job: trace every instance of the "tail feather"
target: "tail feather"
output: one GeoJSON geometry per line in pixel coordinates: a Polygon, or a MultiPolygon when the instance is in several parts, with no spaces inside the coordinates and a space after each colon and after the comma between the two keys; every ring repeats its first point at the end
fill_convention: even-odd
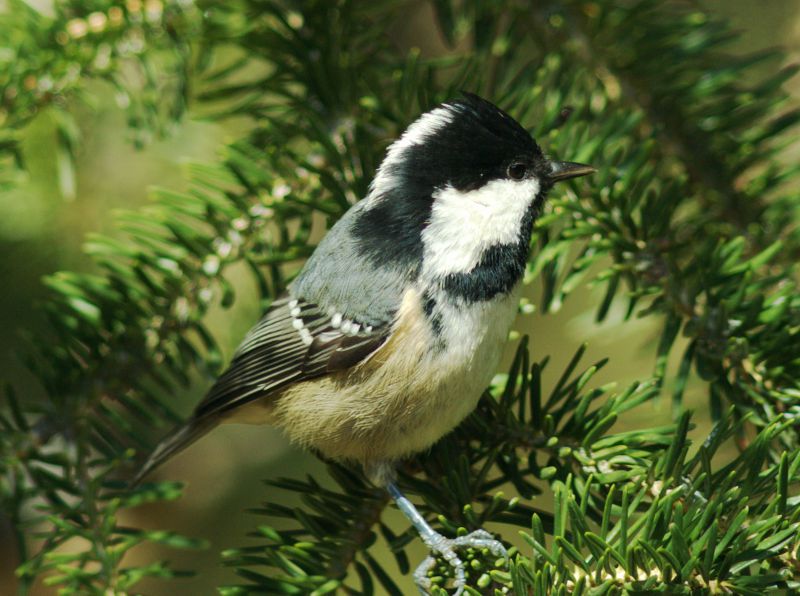
{"type": "Polygon", "coordinates": [[[148,475],[167,460],[189,446],[212,429],[217,423],[201,420],[191,420],[177,428],[162,440],[130,483],[131,488],[135,487],[148,475]]]}

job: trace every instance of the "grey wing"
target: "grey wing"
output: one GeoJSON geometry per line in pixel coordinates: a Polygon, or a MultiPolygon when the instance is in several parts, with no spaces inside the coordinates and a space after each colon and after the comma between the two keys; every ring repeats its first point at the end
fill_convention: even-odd
{"type": "MultiPolygon", "coordinates": [[[[357,228],[368,204],[362,201],[349,210],[331,229],[311,256],[291,288],[292,296],[276,302],[247,336],[235,355],[229,368],[219,379],[195,411],[195,419],[227,411],[294,383],[355,366],[379,348],[387,338],[407,286],[414,278],[419,259],[415,253],[402,250],[364,251],[357,228]],[[334,308],[346,319],[351,319],[356,326],[342,324],[338,317],[330,314],[329,308],[334,308]]],[[[390,240],[395,237],[386,231],[378,220],[370,229],[390,240]]]]}
{"type": "Polygon", "coordinates": [[[205,398],[197,407],[194,414],[195,420],[226,412],[294,383],[311,379],[339,370],[347,369],[361,362],[381,346],[389,335],[390,323],[378,326],[364,326],[352,321],[344,321],[323,311],[319,306],[296,299],[286,298],[275,302],[255,327],[249,332],[235,354],[229,367],[218,379],[205,398]]]}
{"type": "Polygon", "coordinates": [[[196,440],[220,422],[218,416],[259,398],[265,398],[291,384],[355,366],[373,354],[387,339],[407,287],[416,277],[421,259],[421,241],[397,244],[398,238],[404,237],[386,227],[381,208],[369,209],[366,201],[361,201],[348,211],[323,239],[293,284],[291,293],[304,299],[287,298],[277,301],[246,337],[229,366],[196,409],[192,418],[162,441],[134,479],[134,485],[164,461],[196,440]],[[328,312],[334,306],[343,318],[355,321],[344,326],[328,312]],[[362,241],[366,230],[369,241],[362,241]]]}

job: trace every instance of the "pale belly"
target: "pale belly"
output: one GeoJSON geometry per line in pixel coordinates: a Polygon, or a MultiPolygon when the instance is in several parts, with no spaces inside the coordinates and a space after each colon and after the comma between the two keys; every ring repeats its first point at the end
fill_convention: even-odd
{"type": "Polygon", "coordinates": [[[331,459],[355,460],[367,465],[396,460],[426,449],[460,423],[474,408],[495,372],[517,310],[518,293],[468,307],[453,308],[438,343],[420,309],[418,296],[410,291],[404,300],[395,330],[385,345],[368,361],[350,371],[294,385],[266,403],[255,402],[244,415],[255,416],[259,420],[244,420],[238,415],[234,421],[268,422],[281,428],[293,441],[317,450],[331,459]]]}

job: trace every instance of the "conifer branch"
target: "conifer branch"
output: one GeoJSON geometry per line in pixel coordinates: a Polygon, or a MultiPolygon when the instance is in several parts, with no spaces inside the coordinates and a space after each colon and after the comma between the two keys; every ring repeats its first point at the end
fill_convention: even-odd
{"type": "MultiPolygon", "coordinates": [[[[48,397],[39,407],[6,390],[0,417],[0,503],[18,533],[23,590],[42,574],[65,593],[125,592],[146,576],[169,578],[182,575],[161,562],[125,567],[123,555],[145,541],[192,549],[203,543],[168,532],[123,527],[117,513],[145,502],[180,498],[180,486],[160,481],[129,491],[122,481],[135,454],[150,449],[154,431],[178,420],[168,396],[211,378],[222,364],[222,351],[205,322],[209,307],[235,303],[230,268],[243,263],[253,275],[264,308],[281,292],[313,248],[314,222],[331,223],[364,194],[385,146],[421,111],[463,89],[486,93],[517,116],[554,155],[600,165],[591,185],[568,186],[537,225],[537,247],[525,279],[544,281],[540,310],[554,313],[572,294],[594,283],[606,286],[596,317],[603,321],[618,303],[631,316],[660,316],[653,377],[622,390],[592,384],[604,361],[579,371],[583,347],[564,371],[548,377],[546,359],[532,364],[524,340],[507,375],[487,392],[474,415],[430,452],[411,461],[399,481],[430,521],[448,535],[494,522],[509,543],[524,529],[509,567],[481,552],[468,553],[471,590],[545,594],[640,591],[761,593],[766,590],[798,590],[797,535],[800,508],[795,497],[800,461],[794,418],[800,395],[800,302],[794,277],[798,238],[794,223],[796,196],[785,188],[800,170],[776,164],[782,133],[800,117],[779,87],[795,71],[788,67],[745,85],[751,66],[780,52],[736,58],[724,53],[730,30],[696,10],[656,1],[526,4],[434,1],[439,28],[455,54],[430,60],[387,41],[385,31],[408,7],[394,2],[240,0],[230,3],[94,3],[91,8],[56,1],[54,17],[44,17],[18,1],[0,20],[1,39],[22,39],[30,55],[16,55],[10,77],[0,81],[0,115],[8,123],[0,150],[16,172],[20,138],[34,114],[49,107],[68,115],[65,102],[86,92],[89,79],[108,79],[135,100],[131,126],[138,140],[180,118],[187,103],[196,101],[221,119],[246,115],[253,127],[222,149],[218,163],[191,165],[188,192],[154,189],[152,206],[118,217],[122,238],[90,237],[87,248],[99,272],[55,274],[45,281],[53,293],[45,309],[51,332],[34,340],[29,363],[48,397]],[[706,385],[716,426],[695,450],[689,438],[692,417],[679,409],[683,392],[693,373],[706,385]],[[671,381],[677,423],[664,427],[617,431],[616,420],[665,391],[671,381]],[[668,356],[681,332],[689,341],[676,372],[667,369],[668,356]],[[134,85],[123,76],[128,63],[140,65],[144,78],[134,85]],[[72,540],[81,546],[67,553],[58,549],[72,540]],[[132,35],[142,42],[139,51],[129,48],[132,35]],[[721,457],[734,444],[739,455],[721,457]]],[[[330,466],[333,489],[311,478],[272,483],[304,501],[293,508],[271,500],[255,512],[268,518],[253,533],[258,543],[224,553],[243,581],[224,593],[404,592],[413,531],[391,529],[384,518],[388,498],[347,467],[330,466]],[[393,567],[375,559],[374,543],[385,542],[394,556],[393,567]]],[[[435,585],[446,587],[450,569],[444,564],[433,569],[435,585]]],[[[66,115],[61,136],[72,149],[78,140],[66,115]]]]}

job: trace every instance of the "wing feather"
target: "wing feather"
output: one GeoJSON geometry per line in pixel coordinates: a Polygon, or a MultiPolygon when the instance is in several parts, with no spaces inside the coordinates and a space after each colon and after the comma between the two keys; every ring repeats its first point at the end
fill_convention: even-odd
{"type": "Polygon", "coordinates": [[[353,367],[366,359],[384,343],[390,330],[391,322],[375,327],[359,328],[359,332],[344,332],[341,325],[334,326],[334,317],[316,305],[299,300],[286,298],[275,302],[263,317],[247,335],[237,350],[229,367],[219,378],[195,411],[195,420],[230,411],[253,400],[273,393],[292,383],[312,379],[323,375],[353,367]]]}

